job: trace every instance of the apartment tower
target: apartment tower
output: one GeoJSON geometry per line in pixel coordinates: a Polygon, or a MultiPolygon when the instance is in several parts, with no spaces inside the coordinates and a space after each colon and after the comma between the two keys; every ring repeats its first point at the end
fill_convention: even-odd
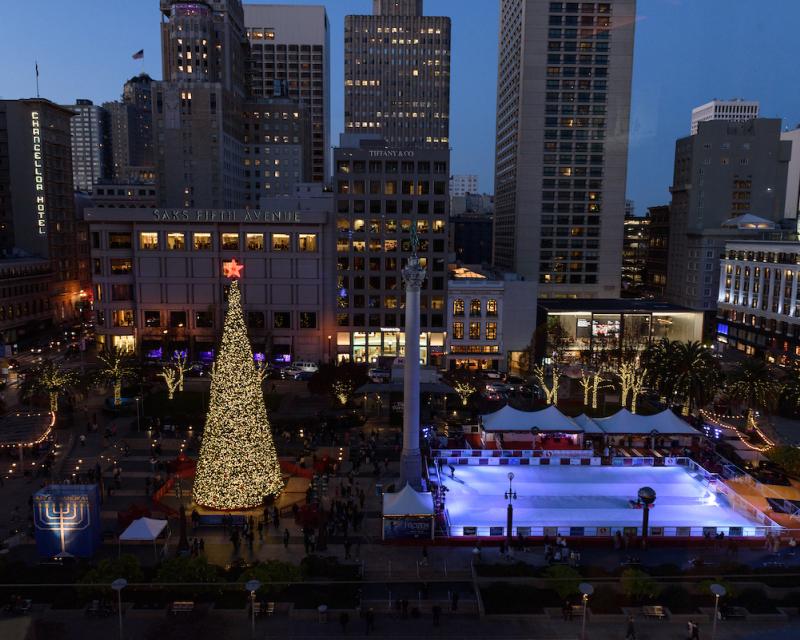
{"type": "Polygon", "coordinates": [[[539,282],[539,297],[613,298],[619,296],[625,196],[636,0],[616,0],[605,2],[553,2],[546,0],[501,0],[497,100],[494,255],[495,265],[539,282]]]}

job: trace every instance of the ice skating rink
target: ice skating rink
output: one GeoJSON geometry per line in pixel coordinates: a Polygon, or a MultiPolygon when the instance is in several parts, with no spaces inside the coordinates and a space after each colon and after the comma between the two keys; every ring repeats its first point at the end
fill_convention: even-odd
{"type": "Polygon", "coordinates": [[[691,527],[695,529],[705,527],[744,527],[743,535],[754,535],[757,522],[733,510],[725,497],[694,478],[682,467],[540,466],[491,466],[461,465],[456,467],[455,478],[450,477],[448,467],[443,466],[441,476],[447,489],[446,504],[450,519],[452,535],[463,535],[463,527],[479,527],[478,535],[489,535],[488,527],[505,527],[507,504],[504,494],[508,487],[508,472],[514,472],[513,489],[517,495],[514,505],[514,527],[629,527],[642,526],[642,511],[629,506],[629,500],[635,500],[639,487],[648,486],[655,490],[657,497],[650,514],[650,527],[691,527]]]}

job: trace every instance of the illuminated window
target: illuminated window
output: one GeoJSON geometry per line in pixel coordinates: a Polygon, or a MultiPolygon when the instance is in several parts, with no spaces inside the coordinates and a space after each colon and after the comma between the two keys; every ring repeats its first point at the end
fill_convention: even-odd
{"type": "Polygon", "coordinates": [[[222,250],[230,250],[237,251],[239,248],[239,233],[222,233],[221,238],[222,250]]]}
{"type": "Polygon", "coordinates": [[[497,340],[497,322],[488,322],[486,326],[486,338],[489,340],[497,340]]]}
{"type": "Polygon", "coordinates": [[[453,302],[453,316],[464,316],[465,304],[463,299],[455,299],[453,302]]]}
{"type": "Polygon", "coordinates": [[[480,322],[469,322],[469,338],[473,340],[480,339],[481,331],[481,326],[480,322]]]}
{"type": "Polygon", "coordinates": [[[488,316],[497,316],[497,301],[494,299],[488,299],[486,306],[486,312],[488,316]]]}
{"type": "Polygon", "coordinates": [[[290,251],[290,238],[289,234],[273,233],[271,236],[271,243],[273,251],[290,251]]]}
{"type": "Polygon", "coordinates": [[[317,252],[317,234],[299,234],[299,251],[304,252],[317,252]]]}
{"type": "Polygon", "coordinates": [[[301,329],[313,329],[317,328],[317,316],[316,312],[302,312],[302,310],[299,314],[299,323],[301,329]]]}
{"type": "Polygon", "coordinates": [[[139,248],[142,250],[158,250],[158,232],[140,232],[139,237],[139,248]]]}
{"type": "Polygon", "coordinates": [[[167,246],[168,250],[185,250],[185,234],[181,232],[168,232],[167,235],[167,246]]]}
{"type": "Polygon", "coordinates": [[[132,271],[132,263],[131,259],[127,258],[122,258],[118,259],[111,259],[111,271],[112,275],[121,275],[130,274],[132,271]]]}
{"type": "Polygon", "coordinates": [[[246,233],[246,246],[247,250],[252,251],[264,251],[264,234],[260,233],[246,233]]]}
{"type": "Polygon", "coordinates": [[[470,316],[481,316],[481,303],[479,299],[472,299],[470,303],[470,316]]]}
{"type": "Polygon", "coordinates": [[[464,338],[464,322],[454,322],[452,327],[453,333],[453,338],[459,340],[464,338]]]}
{"type": "Polygon", "coordinates": [[[212,250],[212,244],[211,233],[203,232],[198,232],[193,234],[193,244],[194,250],[212,250]]]}

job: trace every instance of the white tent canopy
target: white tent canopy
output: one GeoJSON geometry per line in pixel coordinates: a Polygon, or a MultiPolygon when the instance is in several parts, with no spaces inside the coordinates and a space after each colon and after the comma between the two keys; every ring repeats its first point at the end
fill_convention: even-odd
{"type": "Polygon", "coordinates": [[[634,414],[623,408],[612,416],[605,418],[597,418],[593,421],[608,435],[649,435],[655,431],[657,435],[686,435],[699,436],[699,432],[668,409],[657,414],[646,416],[634,414]]]}
{"type": "Polygon", "coordinates": [[[162,520],[143,517],[132,522],[119,537],[119,541],[155,541],[167,526],[167,520],[162,520]]]}
{"type": "Polygon", "coordinates": [[[552,404],[545,409],[537,411],[522,411],[507,405],[497,411],[481,416],[482,424],[485,431],[495,432],[500,431],[529,431],[535,427],[541,432],[558,432],[579,433],[584,430],[571,418],[565,415],[552,404]]]}
{"type": "Polygon", "coordinates": [[[585,414],[581,414],[573,419],[583,430],[587,434],[605,434],[605,432],[595,420],[585,414]]]}
{"type": "Polygon", "coordinates": [[[432,516],[434,513],[434,508],[432,494],[428,492],[421,493],[414,490],[410,485],[406,485],[402,490],[396,493],[387,493],[383,495],[383,516],[432,516]]]}

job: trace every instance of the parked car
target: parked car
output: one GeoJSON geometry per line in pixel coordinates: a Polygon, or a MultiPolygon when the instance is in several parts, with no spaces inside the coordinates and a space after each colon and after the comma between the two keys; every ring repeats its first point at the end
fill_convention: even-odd
{"type": "Polygon", "coordinates": [[[391,371],[387,369],[377,368],[370,368],[368,371],[368,375],[371,381],[375,383],[379,383],[388,382],[391,378],[391,371]]]}
{"type": "Polygon", "coordinates": [[[309,371],[302,370],[293,375],[293,379],[297,381],[309,381],[312,377],[315,374],[309,371]]]}
{"type": "Polygon", "coordinates": [[[306,361],[298,361],[293,364],[294,367],[306,372],[314,373],[319,370],[319,366],[316,362],[306,361]]]}
{"type": "Polygon", "coordinates": [[[295,379],[296,375],[304,371],[304,370],[294,365],[285,367],[280,370],[281,376],[284,379],[295,379]]]}

